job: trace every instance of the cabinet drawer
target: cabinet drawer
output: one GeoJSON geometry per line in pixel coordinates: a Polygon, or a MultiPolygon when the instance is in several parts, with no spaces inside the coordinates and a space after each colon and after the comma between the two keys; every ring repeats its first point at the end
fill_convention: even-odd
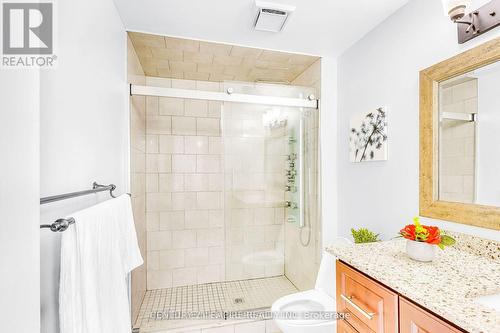
{"type": "Polygon", "coordinates": [[[423,309],[400,297],[400,333],[463,333],[460,330],[455,328],[423,309]]]}
{"type": "Polygon", "coordinates": [[[371,279],[342,263],[337,261],[336,271],[337,287],[336,285],[337,307],[337,311],[342,312],[349,312],[352,316],[347,320],[358,332],[391,333],[398,333],[398,295],[371,279]]]}
{"type": "Polygon", "coordinates": [[[348,325],[357,333],[373,333],[375,332],[357,317],[346,309],[347,310],[344,311],[349,313],[348,319],[344,322],[348,325]]]}
{"type": "Polygon", "coordinates": [[[337,323],[337,333],[360,333],[352,327],[349,323],[343,320],[339,320],[337,323]]]}

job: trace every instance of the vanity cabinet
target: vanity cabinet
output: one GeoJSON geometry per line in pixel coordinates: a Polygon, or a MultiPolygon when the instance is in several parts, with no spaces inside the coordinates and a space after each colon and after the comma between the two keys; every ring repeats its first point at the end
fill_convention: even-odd
{"type": "Polygon", "coordinates": [[[342,312],[348,312],[350,315],[346,321],[356,330],[353,332],[368,333],[398,333],[398,295],[371,279],[358,272],[344,264],[337,261],[336,275],[337,283],[337,288],[336,292],[337,300],[337,311],[342,312]]]}
{"type": "Polygon", "coordinates": [[[349,317],[345,320],[339,320],[337,331],[341,333],[462,333],[462,331],[453,327],[427,311],[401,297],[395,292],[387,288],[376,281],[341,262],[337,260],[336,269],[336,289],[337,311],[341,313],[348,313],[349,317]]]}
{"type": "Polygon", "coordinates": [[[449,325],[437,317],[431,314],[419,307],[400,297],[400,309],[399,313],[400,319],[400,333],[434,333],[432,332],[441,333],[461,333],[461,331],[454,328],[449,325]]]}
{"type": "Polygon", "coordinates": [[[337,333],[358,333],[358,331],[353,328],[350,324],[345,321],[339,320],[337,323],[337,333]]]}

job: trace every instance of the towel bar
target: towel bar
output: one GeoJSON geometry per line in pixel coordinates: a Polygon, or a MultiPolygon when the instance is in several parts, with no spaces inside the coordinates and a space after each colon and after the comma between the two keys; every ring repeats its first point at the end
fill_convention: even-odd
{"type": "MultiPolygon", "coordinates": [[[[105,191],[109,191],[111,197],[115,198],[116,196],[112,193],[116,188],[115,184],[105,185],[101,185],[96,182],[93,182],[91,190],[87,190],[46,197],[40,199],[40,204],[44,204],[76,197],[92,194],[105,191]]],[[[75,219],[71,217],[66,218],[62,218],[57,220],[51,224],[44,224],[40,225],[40,228],[47,228],[54,232],[62,232],[68,229],[69,226],[75,223],[75,219]]]]}
{"type": "Polygon", "coordinates": [[[40,228],[50,228],[51,231],[56,232],[62,232],[66,230],[70,225],[75,223],[75,219],[71,217],[70,217],[66,219],[59,219],[54,222],[51,224],[46,224],[40,225],[40,228]]]}
{"type": "Polygon", "coordinates": [[[92,189],[76,192],[74,192],[58,195],[46,197],[40,199],[40,204],[45,204],[53,202],[67,199],[82,196],[96,193],[106,191],[110,192],[111,197],[115,198],[113,192],[116,188],[115,184],[105,185],[101,185],[96,182],[92,183],[92,189]]]}

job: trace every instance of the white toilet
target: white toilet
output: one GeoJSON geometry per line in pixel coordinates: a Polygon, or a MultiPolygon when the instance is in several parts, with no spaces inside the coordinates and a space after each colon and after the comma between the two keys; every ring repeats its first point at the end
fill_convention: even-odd
{"type": "MultiPolygon", "coordinates": [[[[335,298],[336,290],[336,281],[335,258],[327,252],[324,252],[322,258],[315,286],[315,289],[288,295],[281,298],[274,302],[271,309],[273,313],[294,312],[336,312],[336,302],[335,298]]],[[[275,318],[275,322],[283,333],[336,333],[336,321],[334,318],[326,319],[305,319],[299,320],[275,318]]],[[[338,239],[340,243],[352,244],[349,240],[344,239],[338,239]]]]}

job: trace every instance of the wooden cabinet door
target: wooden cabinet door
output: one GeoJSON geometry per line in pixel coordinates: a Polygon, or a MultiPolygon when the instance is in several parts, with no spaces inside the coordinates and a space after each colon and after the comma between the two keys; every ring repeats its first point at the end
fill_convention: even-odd
{"type": "Polygon", "coordinates": [[[455,328],[423,309],[400,297],[400,333],[461,333],[463,332],[455,328]]]}
{"type": "Polygon", "coordinates": [[[347,320],[358,332],[391,333],[398,333],[398,295],[370,278],[337,260],[336,272],[337,286],[337,311],[349,313],[352,315],[347,320]]]}
{"type": "Polygon", "coordinates": [[[343,320],[338,320],[337,323],[337,333],[359,333],[358,331],[353,328],[350,324],[343,320]]]}

